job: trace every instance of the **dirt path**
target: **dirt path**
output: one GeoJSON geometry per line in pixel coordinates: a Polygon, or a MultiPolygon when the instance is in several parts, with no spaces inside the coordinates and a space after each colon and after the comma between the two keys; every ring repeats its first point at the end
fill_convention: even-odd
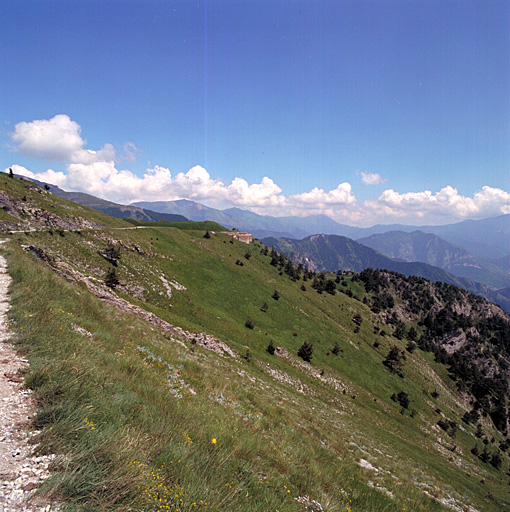
{"type": "MultiPolygon", "coordinates": [[[[49,476],[48,465],[54,457],[50,456],[36,457],[32,455],[33,446],[28,443],[27,426],[36,407],[29,391],[24,388],[18,371],[27,365],[26,360],[20,358],[8,340],[10,334],[6,315],[9,305],[8,288],[12,278],[8,275],[5,258],[0,255],[0,512],[40,512],[57,511],[58,507],[33,496],[35,487],[49,476]]],[[[0,246],[5,242],[0,240],[0,246]]]]}

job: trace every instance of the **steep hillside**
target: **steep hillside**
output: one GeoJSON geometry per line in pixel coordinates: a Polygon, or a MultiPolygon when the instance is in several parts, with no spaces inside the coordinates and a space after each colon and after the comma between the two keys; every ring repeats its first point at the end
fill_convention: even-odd
{"type": "Polygon", "coordinates": [[[356,241],[367,246],[391,258],[398,259],[409,262],[420,261],[441,268],[453,274],[486,284],[496,288],[502,288],[510,284],[510,273],[496,264],[476,257],[463,248],[452,245],[436,235],[419,231],[408,233],[400,231],[394,231],[359,239],[356,241]]]}
{"type": "Polygon", "coordinates": [[[282,252],[296,262],[305,265],[312,270],[322,272],[326,271],[351,270],[358,272],[368,267],[382,268],[393,263],[390,259],[372,249],[343,236],[320,234],[322,235],[313,235],[300,240],[285,238],[264,238],[261,242],[270,247],[274,247],[278,252],[282,252]]]}
{"type": "Polygon", "coordinates": [[[100,213],[90,208],[80,206],[73,202],[61,199],[50,192],[48,187],[44,187],[30,181],[18,178],[10,178],[5,174],[0,176],[0,230],[5,231],[22,230],[55,229],[63,230],[70,229],[101,229],[107,227],[124,227],[128,225],[124,222],[100,213]]]}
{"type": "Polygon", "coordinates": [[[492,263],[496,265],[500,268],[507,272],[510,272],[510,255],[501,258],[490,260],[491,262],[492,263]]]}
{"type": "MultiPolygon", "coordinates": [[[[455,288],[387,273],[326,275],[310,272],[257,242],[246,246],[221,233],[204,238],[205,231],[155,226],[125,228],[127,223],[95,214],[93,228],[56,232],[34,221],[34,230],[11,234],[6,254],[13,279],[11,317],[14,341],[31,364],[24,381],[36,393],[40,406],[33,425],[41,451],[57,454],[45,492],[59,496],[71,510],[292,511],[438,511],[443,510],[498,511],[510,508],[507,476],[510,465],[504,419],[509,417],[506,396],[505,365],[508,358],[508,316],[495,306],[455,288]],[[484,377],[490,392],[481,391],[458,370],[468,359],[484,377]]],[[[50,195],[26,189],[32,202],[41,196],[40,210],[53,207],[61,217],[89,211],[50,195]]],[[[27,182],[9,180],[1,186],[12,204],[27,182]]]]}
{"type": "Polygon", "coordinates": [[[506,434],[510,427],[509,403],[510,391],[510,379],[508,373],[510,366],[510,320],[498,307],[457,288],[439,283],[434,285],[419,278],[402,276],[367,268],[358,277],[364,283],[365,291],[371,294],[371,310],[375,313],[382,314],[385,322],[395,327],[394,336],[417,341],[420,348],[433,352],[437,360],[447,364],[451,374],[461,390],[468,391],[473,395],[472,410],[465,414],[463,421],[467,423],[479,420],[483,416],[490,417],[498,429],[506,434]],[[418,338],[417,331],[413,328],[412,334],[406,330],[405,324],[410,318],[425,328],[422,336],[418,338]],[[397,301],[401,306],[395,307],[397,301]]]}
{"type": "Polygon", "coordinates": [[[415,231],[408,233],[400,231],[393,231],[382,234],[371,235],[370,237],[358,239],[357,242],[372,248],[391,258],[398,259],[409,262],[414,261],[421,261],[442,268],[450,269],[460,264],[473,266],[478,263],[475,257],[464,249],[454,246],[437,236],[429,233],[425,233],[421,231],[415,231]]]}

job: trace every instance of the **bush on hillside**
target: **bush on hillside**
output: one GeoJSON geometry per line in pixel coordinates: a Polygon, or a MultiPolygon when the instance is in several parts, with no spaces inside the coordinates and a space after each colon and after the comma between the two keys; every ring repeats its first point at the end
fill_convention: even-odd
{"type": "Polygon", "coordinates": [[[107,273],[104,279],[105,285],[114,290],[119,283],[119,280],[117,276],[116,272],[114,268],[110,268],[107,273]]]}
{"type": "Polygon", "coordinates": [[[441,429],[448,433],[452,438],[455,437],[458,428],[458,424],[454,421],[446,419],[444,420],[439,420],[437,424],[441,429]]]}
{"type": "Polygon", "coordinates": [[[399,374],[397,375],[402,376],[401,371],[405,357],[404,353],[394,344],[390,349],[390,350],[383,363],[390,371],[392,373],[399,374]]]}
{"type": "Polygon", "coordinates": [[[410,403],[409,396],[406,392],[402,391],[400,391],[397,395],[397,400],[401,407],[405,409],[408,409],[410,403]]]}
{"type": "Polygon", "coordinates": [[[393,336],[399,340],[401,340],[406,337],[406,331],[405,326],[403,323],[399,323],[396,328],[393,334],[393,336]]]}
{"type": "Polygon", "coordinates": [[[495,468],[499,470],[501,467],[502,463],[502,459],[500,455],[497,452],[493,454],[489,462],[495,468]]]}
{"type": "Polygon", "coordinates": [[[304,342],[297,352],[297,355],[305,361],[310,362],[313,356],[313,345],[307,342],[304,342]]]}
{"type": "Polygon", "coordinates": [[[121,257],[120,249],[117,247],[113,245],[109,245],[106,249],[102,251],[98,251],[98,254],[101,256],[110,263],[116,267],[121,257]]]}
{"type": "Polygon", "coordinates": [[[417,345],[415,342],[411,341],[409,341],[406,346],[406,350],[411,354],[414,352],[417,347],[417,345]]]}

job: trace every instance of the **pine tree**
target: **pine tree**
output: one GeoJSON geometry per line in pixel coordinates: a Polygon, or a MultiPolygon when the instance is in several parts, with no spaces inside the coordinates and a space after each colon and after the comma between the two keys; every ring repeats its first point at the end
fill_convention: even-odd
{"type": "Polygon", "coordinates": [[[270,255],[271,258],[270,265],[277,267],[279,259],[277,251],[273,248],[272,249],[270,255]]]}
{"type": "Polygon", "coordinates": [[[327,279],[326,282],[325,287],[325,291],[330,294],[333,295],[337,294],[336,293],[336,285],[334,281],[327,279]]]}
{"type": "Polygon", "coordinates": [[[502,463],[502,459],[499,453],[495,452],[492,456],[489,462],[495,468],[499,470],[501,467],[502,463]]]}
{"type": "Polygon", "coordinates": [[[407,393],[403,391],[400,391],[397,395],[397,399],[402,408],[407,409],[409,406],[410,402],[409,397],[407,393]]]}
{"type": "Polygon", "coordinates": [[[104,280],[106,286],[114,290],[119,283],[119,280],[117,276],[116,272],[114,268],[110,268],[107,273],[104,280]]]}
{"type": "Polygon", "coordinates": [[[404,354],[399,349],[396,345],[393,345],[390,350],[386,358],[383,363],[391,372],[400,375],[402,374],[400,372],[403,366],[403,361],[405,358],[404,354]]]}
{"type": "Polygon", "coordinates": [[[304,342],[302,346],[298,349],[297,355],[305,361],[310,362],[313,356],[313,345],[307,342],[304,342]]]}

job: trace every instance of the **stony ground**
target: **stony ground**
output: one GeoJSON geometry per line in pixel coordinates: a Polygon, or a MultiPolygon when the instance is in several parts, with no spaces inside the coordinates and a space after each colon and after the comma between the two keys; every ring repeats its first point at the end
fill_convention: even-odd
{"type": "Polygon", "coordinates": [[[16,352],[8,341],[9,331],[6,313],[9,307],[8,292],[10,277],[7,273],[5,260],[0,254],[0,512],[45,512],[58,510],[58,506],[50,503],[41,497],[34,496],[35,490],[42,481],[49,476],[48,467],[54,456],[33,456],[34,445],[29,443],[28,429],[31,416],[34,412],[35,406],[29,390],[25,389],[19,372],[27,363],[16,352]]]}

